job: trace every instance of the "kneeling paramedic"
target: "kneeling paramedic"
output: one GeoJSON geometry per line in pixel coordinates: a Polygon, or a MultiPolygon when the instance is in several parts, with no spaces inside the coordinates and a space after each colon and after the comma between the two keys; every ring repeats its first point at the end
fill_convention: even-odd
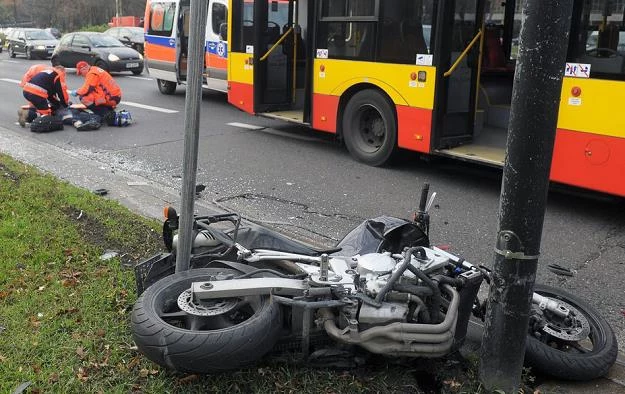
{"type": "Polygon", "coordinates": [[[113,111],[121,100],[122,93],[120,88],[109,73],[101,68],[96,66],[90,66],[86,61],[79,61],[76,65],[77,74],[85,77],[85,82],[79,89],[69,92],[73,95],[78,96],[80,100],[89,110],[105,119],[113,114],[113,111]]]}
{"type": "Polygon", "coordinates": [[[19,123],[23,128],[26,122],[30,122],[38,116],[43,116],[52,115],[56,110],[67,107],[69,102],[65,80],[65,70],[63,66],[45,67],[40,65],[36,65],[29,69],[20,83],[23,88],[23,97],[30,103],[31,107],[28,111],[24,110],[19,110],[19,123]]]}

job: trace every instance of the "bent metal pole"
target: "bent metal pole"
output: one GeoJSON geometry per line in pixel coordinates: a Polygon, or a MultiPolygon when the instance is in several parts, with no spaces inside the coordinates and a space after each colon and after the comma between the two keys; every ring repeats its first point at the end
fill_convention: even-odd
{"type": "Polygon", "coordinates": [[[550,169],[556,131],[558,112],[564,71],[573,0],[527,0],[523,9],[524,21],[521,28],[519,57],[516,65],[505,163],[504,167],[499,212],[499,229],[496,242],[494,267],[488,302],[480,359],[480,378],[487,391],[502,390],[507,393],[517,392],[520,383],[529,317],[529,311],[535,279],[547,196],[550,169]]]}
{"type": "Polygon", "coordinates": [[[192,246],[195,188],[196,181],[199,133],[200,106],[202,97],[202,77],[204,61],[205,34],[208,11],[208,0],[190,0],[190,23],[188,56],[187,82],[185,104],[185,129],[181,207],[179,240],[176,258],[176,272],[187,270],[189,266],[192,246]]]}

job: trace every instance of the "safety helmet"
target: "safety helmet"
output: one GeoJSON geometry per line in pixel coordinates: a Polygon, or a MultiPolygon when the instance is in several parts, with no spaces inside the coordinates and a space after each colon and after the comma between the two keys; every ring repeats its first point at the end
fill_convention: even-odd
{"type": "Polygon", "coordinates": [[[76,71],[78,75],[80,75],[80,71],[82,68],[89,67],[89,63],[88,63],[85,61],[78,61],[76,65],[76,71]]]}

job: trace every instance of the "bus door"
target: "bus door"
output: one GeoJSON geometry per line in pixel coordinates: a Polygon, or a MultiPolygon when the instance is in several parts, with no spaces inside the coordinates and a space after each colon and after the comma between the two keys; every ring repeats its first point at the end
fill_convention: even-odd
{"type": "Polygon", "coordinates": [[[259,113],[290,109],[292,101],[292,69],[289,65],[288,50],[287,46],[292,40],[285,39],[290,35],[289,29],[293,23],[293,0],[262,0],[254,2],[253,22],[254,26],[254,112],[259,113]]]}
{"type": "Polygon", "coordinates": [[[438,150],[468,143],[472,141],[474,131],[477,83],[479,72],[479,59],[480,37],[478,33],[481,26],[481,9],[483,0],[457,0],[455,1],[443,1],[439,3],[435,36],[435,57],[434,61],[437,66],[437,84],[435,96],[433,127],[433,148],[438,150]]]}

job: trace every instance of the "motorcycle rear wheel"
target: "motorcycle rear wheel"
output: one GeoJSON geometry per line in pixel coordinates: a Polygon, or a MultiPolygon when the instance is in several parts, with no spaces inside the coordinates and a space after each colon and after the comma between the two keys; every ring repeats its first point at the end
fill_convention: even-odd
{"type": "Polygon", "coordinates": [[[536,284],[533,291],[539,294],[561,302],[573,312],[574,317],[573,321],[566,321],[546,312],[544,316],[547,321],[547,327],[539,330],[529,330],[526,346],[525,363],[546,374],[568,380],[590,380],[605,375],[616,359],[618,351],[617,344],[614,333],[608,323],[597,310],[581,299],[560,289],[544,285],[536,284]]]}
{"type": "Polygon", "coordinates": [[[201,303],[188,299],[181,310],[179,298],[184,293],[188,294],[192,282],[214,280],[216,275],[242,274],[236,270],[219,268],[202,268],[176,273],[160,280],[148,288],[135,303],[131,318],[133,337],[139,350],[155,363],[176,371],[192,373],[207,373],[240,368],[253,363],[271,350],[278,338],[281,327],[281,313],[279,305],[270,301],[268,296],[254,296],[224,299],[219,299],[206,303],[201,303]]]}

